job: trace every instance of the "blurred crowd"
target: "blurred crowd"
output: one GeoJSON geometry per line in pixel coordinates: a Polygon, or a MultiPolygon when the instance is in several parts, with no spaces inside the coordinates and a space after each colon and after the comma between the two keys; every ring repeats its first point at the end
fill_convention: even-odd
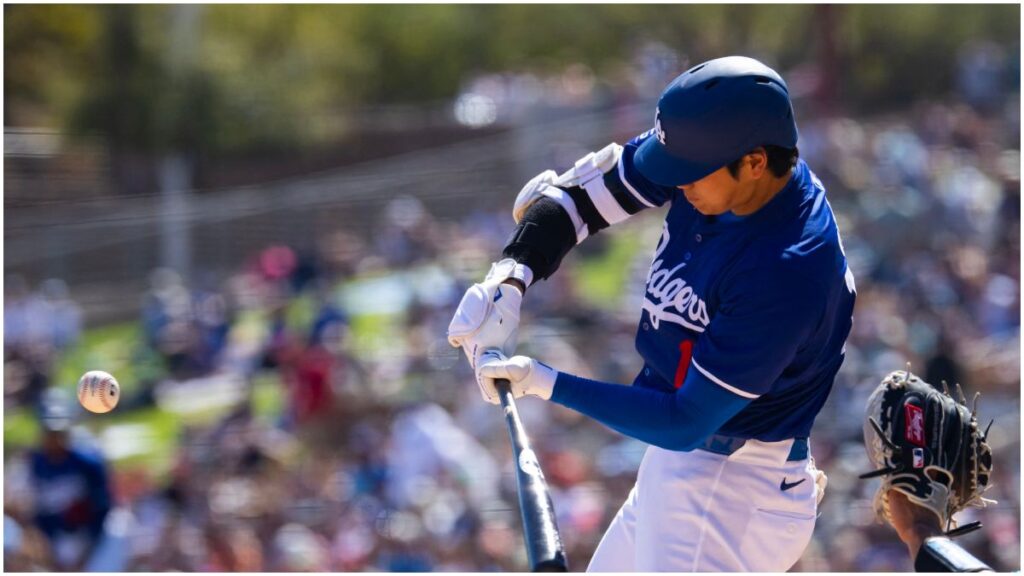
{"type": "Polygon", "coordinates": [[[962,539],[962,544],[1000,570],[1019,570],[1020,402],[1020,166],[1019,101],[984,99],[985,106],[918,104],[904,114],[860,122],[849,119],[832,119],[801,124],[801,149],[829,191],[858,288],[854,327],[847,343],[847,356],[832,394],[811,435],[815,458],[831,479],[813,545],[800,563],[806,569],[865,571],[909,569],[905,553],[888,528],[874,524],[869,501],[877,483],[857,481],[855,475],[863,471],[861,421],[866,398],[881,377],[910,363],[911,369],[936,386],[961,384],[970,407],[978,392],[977,404],[983,426],[994,418],[990,439],[998,461],[990,494],[999,504],[961,514],[961,522],[981,520],[987,529],[962,539]]]}
{"type": "MultiPolygon", "coordinates": [[[[140,349],[132,353],[157,367],[141,374],[119,411],[158,405],[160,385],[231,376],[245,382],[244,393],[212,424],[182,425],[168,474],[104,461],[104,443],[61,411],[70,400],[51,393],[53,362],[80,336],[80,313],[60,280],[45,281],[34,293],[17,278],[5,286],[5,409],[27,405],[39,414],[43,432],[38,447],[6,452],[4,558],[6,569],[138,571],[464,571],[521,570],[526,566],[510,451],[499,412],[480,400],[466,361],[443,337],[452,312],[467,285],[481,278],[512,230],[511,197],[453,222],[411,197],[392,199],[369,237],[347,229],[330,232],[310,254],[283,245],[267,246],[222,284],[190,282],[169,270],[155,270],[142,304],[140,349]],[[256,382],[269,379],[279,388],[282,405],[267,419],[256,410],[256,382]]],[[[840,117],[801,120],[801,152],[828,188],[859,290],[845,364],[812,436],[812,453],[830,481],[812,544],[796,569],[808,571],[904,571],[912,564],[892,530],[875,522],[870,502],[876,483],[855,479],[867,466],[860,422],[866,396],[886,374],[907,364],[931,382],[961,383],[970,396],[979,391],[982,419],[996,418],[990,435],[996,461],[990,507],[963,513],[962,520],[983,520],[985,529],[963,539],[963,545],[999,570],[1019,570],[1020,250],[1019,102],[1015,99],[983,106],[920,103],[901,115],[862,121],[840,117]]],[[[542,358],[559,369],[609,381],[630,382],[640,364],[632,344],[642,287],[660,226],[658,213],[622,225],[644,240],[625,273],[622,301],[589,305],[577,266],[582,258],[601,256],[610,231],[587,242],[553,278],[532,288],[525,304],[519,350],[542,358]]],[[[519,406],[549,482],[571,568],[580,571],[633,483],[645,447],[558,406],[526,398],[519,406]]]]}
{"type": "Polygon", "coordinates": [[[18,404],[39,405],[42,394],[48,386],[56,355],[64,351],[77,342],[81,331],[81,309],[70,297],[67,284],[61,279],[47,279],[34,292],[22,277],[13,276],[6,279],[4,290],[4,342],[5,400],[18,404]]]}

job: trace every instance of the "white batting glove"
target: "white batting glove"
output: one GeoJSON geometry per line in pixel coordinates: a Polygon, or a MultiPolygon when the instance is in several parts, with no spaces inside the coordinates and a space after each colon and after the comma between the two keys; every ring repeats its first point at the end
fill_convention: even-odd
{"type": "Polygon", "coordinates": [[[500,403],[495,385],[495,379],[507,379],[510,383],[510,389],[515,399],[526,395],[538,396],[548,401],[551,397],[558,372],[552,368],[534,359],[524,356],[515,356],[507,358],[495,351],[487,351],[482,356],[476,372],[477,381],[485,401],[494,404],[500,403]]]}
{"type": "Polygon", "coordinates": [[[513,220],[518,224],[522,219],[529,207],[535,202],[544,196],[543,191],[547,188],[553,185],[558,176],[553,170],[546,170],[526,183],[517,196],[513,209],[513,220]]]}
{"type": "Polygon", "coordinates": [[[475,372],[480,357],[486,350],[495,349],[509,355],[515,351],[520,315],[520,307],[523,295],[516,287],[502,282],[510,278],[518,278],[528,285],[532,275],[528,268],[510,259],[504,259],[494,264],[484,281],[471,286],[464,295],[448,328],[448,341],[454,347],[462,347],[475,372]]]}

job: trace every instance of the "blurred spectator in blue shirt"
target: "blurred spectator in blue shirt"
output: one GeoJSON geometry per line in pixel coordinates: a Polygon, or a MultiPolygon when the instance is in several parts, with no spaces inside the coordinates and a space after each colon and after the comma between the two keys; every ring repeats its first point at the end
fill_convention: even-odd
{"type": "Polygon", "coordinates": [[[50,542],[56,567],[60,571],[83,571],[103,538],[105,521],[111,509],[112,497],[106,464],[100,454],[72,445],[69,435],[72,421],[70,409],[57,401],[51,401],[43,410],[41,421],[43,434],[40,446],[29,454],[31,486],[34,493],[34,522],[50,542]]]}

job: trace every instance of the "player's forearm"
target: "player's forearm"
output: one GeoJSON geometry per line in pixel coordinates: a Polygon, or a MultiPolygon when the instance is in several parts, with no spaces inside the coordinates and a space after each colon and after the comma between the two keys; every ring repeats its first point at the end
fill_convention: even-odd
{"type": "Polygon", "coordinates": [[[922,544],[927,537],[943,534],[939,519],[932,511],[924,507],[918,506],[911,502],[904,493],[898,490],[893,489],[888,491],[885,497],[888,503],[888,518],[900,539],[908,548],[911,558],[916,556],[922,544]]]}
{"type": "Polygon", "coordinates": [[[577,239],[573,223],[563,207],[550,198],[542,198],[531,205],[517,227],[503,251],[503,255],[527,266],[532,270],[535,280],[548,278],[559,266],[564,256],[576,245],[577,239]]]}
{"type": "Polygon", "coordinates": [[[679,391],[674,393],[633,386],[625,386],[586,379],[563,373],[558,374],[551,400],[580,412],[623,434],[668,450],[687,451],[695,448],[751,401],[722,388],[693,371],[679,391]]]}
{"type": "Polygon", "coordinates": [[[527,286],[524,282],[519,280],[515,278],[509,278],[502,283],[507,284],[517,288],[521,293],[525,294],[527,286]]]}

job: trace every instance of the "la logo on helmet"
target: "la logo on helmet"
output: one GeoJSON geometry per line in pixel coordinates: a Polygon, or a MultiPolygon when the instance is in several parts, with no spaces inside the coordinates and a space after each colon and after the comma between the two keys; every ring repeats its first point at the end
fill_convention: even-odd
{"type": "Polygon", "coordinates": [[[666,139],[665,134],[660,121],[660,108],[656,108],[656,115],[654,131],[657,139],[662,145],[666,145],[666,139]]]}

